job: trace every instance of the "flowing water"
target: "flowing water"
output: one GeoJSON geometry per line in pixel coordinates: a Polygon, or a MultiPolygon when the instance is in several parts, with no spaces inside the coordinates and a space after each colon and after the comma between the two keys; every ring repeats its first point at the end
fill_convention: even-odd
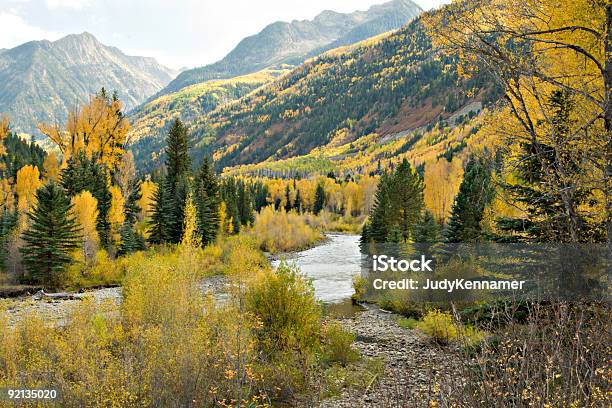
{"type": "MultiPolygon", "coordinates": [[[[285,258],[289,263],[294,262],[306,276],[312,279],[316,298],[321,301],[332,314],[338,313],[343,315],[350,314],[356,310],[351,305],[350,298],[354,292],[352,283],[354,277],[361,273],[361,254],[359,248],[359,235],[344,235],[331,233],[327,235],[328,240],[323,244],[310,249],[289,255],[285,258]]],[[[274,261],[273,266],[277,267],[281,261],[274,261]]]]}
{"type": "MultiPolygon", "coordinates": [[[[310,249],[285,256],[288,262],[295,262],[305,275],[312,279],[316,297],[323,303],[327,315],[348,316],[362,309],[353,305],[350,297],[354,293],[352,283],[355,276],[360,274],[361,255],[359,249],[359,237],[355,235],[345,235],[329,233],[325,243],[310,249]]],[[[81,298],[89,297],[99,304],[109,302],[117,306],[122,302],[122,293],[121,288],[106,288],[75,295],[75,299],[69,300],[40,300],[35,296],[31,296],[20,299],[13,300],[8,308],[10,322],[14,322],[30,312],[35,312],[44,320],[55,325],[63,325],[73,308],[80,303],[81,298]]],[[[213,277],[202,283],[201,291],[205,291],[216,288],[217,296],[224,300],[227,296],[223,289],[224,278],[220,277],[213,277]]],[[[273,266],[277,267],[281,261],[272,261],[273,266]]]]}

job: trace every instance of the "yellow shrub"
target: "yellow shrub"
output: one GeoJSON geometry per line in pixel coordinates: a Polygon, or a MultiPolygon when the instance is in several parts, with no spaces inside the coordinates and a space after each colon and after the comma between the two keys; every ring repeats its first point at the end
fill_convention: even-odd
{"type": "Polygon", "coordinates": [[[256,217],[251,233],[259,243],[261,249],[271,253],[294,251],[307,248],[323,238],[321,233],[306,223],[306,219],[304,215],[300,215],[292,211],[288,213],[282,208],[278,211],[274,211],[274,207],[270,206],[263,209],[256,217]]]}
{"type": "Polygon", "coordinates": [[[456,339],[457,337],[457,330],[453,321],[451,314],[446,312],[442,312],[436,309],[428,312],[418,324],[416,327],[431,337],[438,343],[446,344],[456,339]]]}

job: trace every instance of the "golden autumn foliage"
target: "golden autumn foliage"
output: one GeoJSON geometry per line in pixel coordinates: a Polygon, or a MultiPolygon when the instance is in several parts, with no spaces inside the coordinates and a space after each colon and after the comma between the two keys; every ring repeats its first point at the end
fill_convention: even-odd
{"type": "Polygon", "coordinates": [[[463,169],[461,161],[458,157],[454,157],[450,163],[444,158],[440,158],[435,163],[425,166],[424,182],[425,186],[424,193],[424,201],[427,208],[434,216],[435,220],[440,224],[444,223],[450,214],[450,212],[463,177],[463,169]]]}
{"type": "Polygon", "coordinates": [[[83,254],[85,259],[88,260],[95,255],[99,239],[96,227],[98,214],[98,200],[88,191],[82,191],[81,193],[71,198],[72,208],[72,212],[80,227],[81,231],[80,231],[83,241],[83,254]]]}
{"type": "Polygon", "coordinates": [[[6,149],[4,144],[4,140],[8,135],[10,131],[10,122],[8,117],[0,115],[0,156],[6,154],[6,149]]]}
{"type": "Polygon", "coordinates": [[[15,191],[18,197],[18,208],[21,213],[27,213],[36,203],[36,190],[42,185],[42,181],[40,179],[40,172],[36,166],[28,165],[17,170],[15,191]]]}
{"type": "Polygon", "coordinates": [[[150,211],[153,204],[154,195],[157,190],[157,185],[153,181],[149,180],[145,180],[140,186],[141,197],[137,203],[141,209],[140,216],[141,221],[145,219],[150,211]]]}
{"type": "Polygon", "coordinates": [[[263,209],[256,216],[255,222],[252,229],[252,235],[258,242],[261,249],[265,251],[273,253],[293,251],[297,250],[304,249],[323,239],[323,235],[305,222],[305,218],[292,211],[288,213],[283,209],[275,213],[273,206],[270,206],[263,209]]]}
{"type": "Polygon", "coordinates": [[[122,113],[122,105],[120,101],[100,96],[90,97],[89,103],[83,105],[69,113],[67,122],[63,128],[58,125],[51,125],[42,123],[38,125],[39,130],[51,140],[60,150],[65,161],[75,154],[82,151],[90,157],[95,157],[99,162],[107,165],[111,168],[116,168],[124,152],[124,147],[130,127],[128,120],[122,113]]]}
{"type": "Polygon", "coordinates": [[[119,229],[125,220],[125,216],[124,207],[125,201],[120,188],[114,185],[109,188],[111,195],[111,207],[109,213],[109,221],[116,232],[119,229]]]}
{"type": "Polygon", "coordinates": [[[316,386],[324,386],[327,377],[314,352],[321,347],[328,357],[327,342],[320,346],[319,332],[321,313],[310,285],[296,270],[285,267],[276,273],[271,271],[265,257],[243,239],[232,239],[227,249],[232,271],[227,273],[233,279],[239,276],[245,279],[243,291],[232,291],[228,300],[222,302],[201,293],[198,282],[201,271],[186,268],[177,261],[178,252],[140,252],[121,259],[121,268],[126,275],[121,303],[86,300],[76,305],[61,329],[48,326],[33,312],[9,324],[8,315],[0,310],[0,386],[17,383],[31,388],[41,385],[58,390],[62,396],[62,407],[99,407],[176,406],[187,400],[193,407],[226,406],[269,406],[269,402],[297,394],[314,400],[312,378],[318,378],[316,386]],[[304,359],[312,363],[305,367],[304,359]]]}
{"type": "Polygon", "coordinates": [[[57,156],[55,152],[49,152],[45,157],[43,164],[43,177],[45,181],[52,181],[56,182],[59,181],[60,173],[60,164],[58,160],[57,156]]]}

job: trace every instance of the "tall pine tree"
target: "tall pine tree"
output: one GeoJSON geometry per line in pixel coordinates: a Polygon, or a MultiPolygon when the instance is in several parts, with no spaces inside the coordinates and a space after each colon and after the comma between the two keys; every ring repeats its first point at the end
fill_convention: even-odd
{"type": "Polygon", "coordinates": [[[194,200],[197,211],[197,218],[198,234],[200,235],[202,244],[205,245],[214,242],[218,232],[220,223],[219,214],[220,199],[219,192],[219,184],[208,159],[209,158],[205,158],[195,177],[194,184],[194,200]]]}
{"type": "Polygon", "coordinates": [[[54,183],[50,183],[40,188],[36,193],[37,205],[28,215],[31,221],[31,225],[23,234],[24,245],[20,250],[31,282],[40,283],[53,289],[61,286],[61,275],[64,269],[72,260],[72,252],[78,248],[80,243],[79,232],[76,220],[70,214],[71,204],[62,187],[54,183]]]}
{"type": "Polygon", "coordinates": [[[317,186],[315,193],[315,199],[314,203],[313,212],[316,216],[317,215],[324,209],[326,200],[326,196],[325,191],[323,186],[320,182],[317,186]]]}
{"type": "Polygon", "coordinates": [[[167,175],[165,179],[165,191],[164,191],[166,203],[160,203],[159,208],[163,207],[171,212],[165,216],[170,222],[169,227],[160,225],[157,232],[161,233],[163,228],[164,233],[155,237],[154,241],[163,238],[163,242],[179,243],[183,234],[185,201],[191,189],[189,179],[191,172],[191,160],[189,156],[189,147],[188,143],[187,130],[180,119],[176,119],[173,123],[170,129],[166,140],[167,144],[166,151],[166,165],[167,175]]]}
{"type": "Polygon", "coordinates": [[[452,208],[450,217],[445,232],[444,230],[445,241],[450,243],[467,242],[476,242],[484,238],[481,224],[486,206],[490,203],[493,198],[494,192],[492,185],[492,172],[490,160],[480,157],[471,156],[466,166],[463,180],[452,208]]]}
{"type": "Polygon", "coordinates": [[[171,235],[171,230],[173,227],[173,213],[172,208],[173,204],[173,200],[169,193],[168,183],[166,179],[162,179],[159,183],[158,187],[153,197],[153,205],[151,211],[151,217],[149,225],[149,242],[152,244],[162,244],[170,241],[171,235]]]}

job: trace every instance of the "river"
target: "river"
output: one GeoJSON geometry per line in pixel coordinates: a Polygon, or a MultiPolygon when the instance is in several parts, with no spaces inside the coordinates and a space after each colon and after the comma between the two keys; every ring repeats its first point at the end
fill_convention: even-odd
{"type": "MultiPolygon", "coordinates": [[[[295,263],[305,275],[312,279],[316,298],[326,304],[335,304],[345,302],[350,299],[354,292],[352,283],[355,276],[360,274],[361,268],[361,256],[359,248],[359,236],[328,233],[327,236],[328,240],[323,244],[304,251],[295,253],[287,256],[286,261],[295,263]]],[[[281,261],[274,261],[273,266],[277,267],[281,261]]]]}
{"type": "MultiPolygon", "coordinates": [[[[312,279],[316,297],[324,304],[326,309],[330,314],[339,315],[350,315],[357,311],[350,299],[354,291],[352,286],[353,278],[360,273],[360,264],[359,237],[354,235],[346,235],[329,233],[324,243],[310,249],[285,256],[288,262],[295,262],[305,275],[312,279]]],[[[45,321],[53,325],[63,325],[74,307],[80,303],[80,299],[86,297],[92,298],[100,307],[104,305],[120,305],[122,298],[122,288],[106,288],[86,292],[81,294],[75,294],[75,299],[65,300],[58,300],[40,299],[35,295],[7,301],[9,322],[13,323],[32,311],[45,321]]],[[[216,294],[219,299],[225,299],[227,295],[223,289],[225,281],[223,277],[213,277],[202,282],[200,288],[203,292],[211,291],[216,294]]],[[[277,267],[281,261],[272,261],[273,266],[277,267]]]]}

